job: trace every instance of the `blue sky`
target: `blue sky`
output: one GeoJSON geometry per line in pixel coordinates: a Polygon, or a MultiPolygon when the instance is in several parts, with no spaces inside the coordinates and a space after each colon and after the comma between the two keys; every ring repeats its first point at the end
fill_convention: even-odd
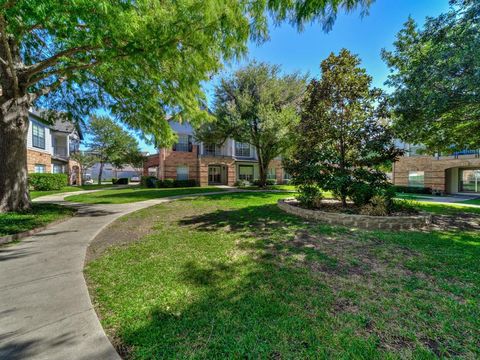
{"type": "MultiPolygon", "coordinates": [[[[281,65],[285,72],[301,71],[315,77],[319,77],[319,63],[332,52],[337,52],[342,48],[346,48],[360,56],[362,65],[373,78],[374,86],[385,88],[384,83],[388,74],[388,70],[380,55],[381,48],[391,49],[396,35],[410,14],[419,24],[423,24],[425,16],[436,16],[448,9],[448,0],[376,0],[370,9],[370,14],[362,18],[358,13],[340,14],[330,33],[324,33],[319,24],[313,24],[306,27],[303,32],[299,32],[294,28],[287,24],[271,29],[270,41],[260,45],[250,44],[248,57],[237,63],[227,65],[222,73],[229,73],[250,60],[263,61],[281,65]]],[[[207,94],[211,95],[217,76],[211,83],[206,85],[207,94]]],[[[152,147],[142,143],[142,148],[152,153],[156,151],[152,147]]]]}

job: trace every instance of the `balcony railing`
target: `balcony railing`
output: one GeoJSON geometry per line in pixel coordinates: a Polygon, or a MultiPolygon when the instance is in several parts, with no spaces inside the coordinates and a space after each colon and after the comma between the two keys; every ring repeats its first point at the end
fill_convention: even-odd
{"type": "Polygon", "coordinates": [[[173,145],[173,151],[184,152],[192,152],[193,150],[193,144],[191,143],[177,143],[173,145]]]}
{"type": "Polygon", "coordinates": [[[452,156],[456,159],[462,156],[470,156],[472,155],[477,158],[480,157],[480,149],[473,150],[469,150],[465,149],[460,151],[448,154],[439,154],[439,156],[444,157],[452,157],[452,156]]]}

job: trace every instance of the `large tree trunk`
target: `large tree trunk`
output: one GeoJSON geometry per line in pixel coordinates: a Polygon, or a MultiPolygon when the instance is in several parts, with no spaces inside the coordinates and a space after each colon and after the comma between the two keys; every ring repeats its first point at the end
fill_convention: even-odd
{"type": "Polygon", "coordinates": [[[29,209],[31,205],[28,192],[27,171],[27,157],[26,140],[28,129],[28,106],[12,104],[6,113],[0,113],[0,212],[17,211],[23,211],[29,209]]]}

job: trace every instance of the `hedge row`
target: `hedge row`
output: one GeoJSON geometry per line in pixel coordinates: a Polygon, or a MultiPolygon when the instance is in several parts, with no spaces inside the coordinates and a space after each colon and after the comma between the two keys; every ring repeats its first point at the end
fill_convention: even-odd
{"type": "Polygon", "coordinates": [[[196,180],[179,180],[171,179],[159,180],[153,176],[141,176],[141,186],[148,188],[163,188],[186,187],[193,187],[197,186],[196,180]]]}
{"type": "Polygon", "coordinates": [[[28,175],[28,179],[29,187],[37,191],[43,191],[60,190],[64,187],[68,185],[68,176],[65,174],[36,173],[33,173],[28,175]]]}
{"type": "Polygon", "coordinates": [[[394,185],[393,187],[397,193],[404,193],[423,194],[432,194],[432,189],[428,187],[418,187],[404,186],[394,185]]]}
{"type": "Polygon", "coordinates": [[[121,178],[115,179],[117,178],[112,178],[112,184],[117,185],[127,185],[129,183],[129,179],[127,178],[121,178]]]}

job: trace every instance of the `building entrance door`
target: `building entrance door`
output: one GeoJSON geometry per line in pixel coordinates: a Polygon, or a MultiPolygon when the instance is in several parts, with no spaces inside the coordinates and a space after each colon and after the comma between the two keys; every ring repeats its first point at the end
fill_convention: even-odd
{"type": "Polygon", "coordinates": [[[208,180],[209,184],[220,184],[222,183],[221,174],[221,166],[215,166],[209,166],[208,171],[208,180]]]}

